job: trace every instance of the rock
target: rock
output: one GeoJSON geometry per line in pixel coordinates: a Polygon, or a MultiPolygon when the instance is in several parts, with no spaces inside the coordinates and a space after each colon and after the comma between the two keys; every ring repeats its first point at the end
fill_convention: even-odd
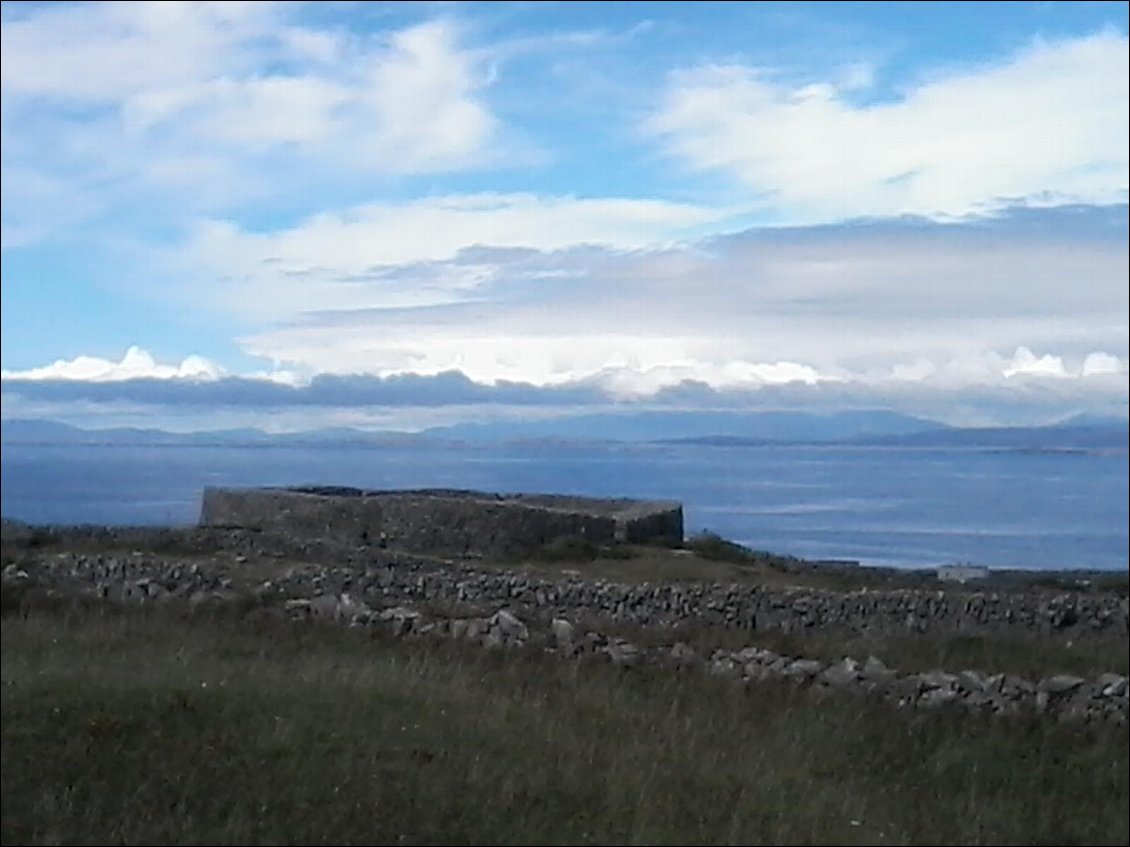
{"type": "Polygon", "coordinates": [[[489,619],[488,624],[491,632],[497,632],[503,643],[514,644],[524,643],[529,637],[528,627],[512,613],[505,609],[500,609],[489,619]]]}
{"type": "Polygon", "coordinates": [[[958,673],[957,678],[957,683],[958,687],[965,691],[971,692],[982,693],[987,690],[987,680],[985,676],[976,671],[967,669],[958,673]]]}
{"type": "Polygon", "coordinates": [[[339,599],[337,614],[339,618],[346,621],[352,626],[367,623],[372,614],[372,610],[362,601],[356,600],[348,593],[343,593],[339,599]]]}
{"type": "Polygon", "coordinates": [[[488,623],[486,619],[480,618],[472,618],[465,620],[466,628],[464,631],[464,637],[470,641],[476,641],[485,633],[488,628],[488,623]]]}
{"type": "Polygon", "coordinates": [[[680,665],[698,664],[701,660],[699,656],[694,649],[685,643],[680,641],[675,643],[670,649],[670,658],[680,665]]]}
{"type": "Polygon", "coordinates": [[[950,690],[954,688],[959,678],[955,675],[939,670],[932,670],[932,671],[921,673],[917,675],[925,688],[932,689],[950,690]]]}
{"type": "Polygon", "coordinates": [[[1037,687],[1039,691],[1045,691],[1052,695],[1063,694],[1073,691],[1083,685],[1085,681],[1083,678],[1077,676],[1065,674],[1061,674],[1050,677],[1044,679],[1039,682],[1037,687]]]}
{"type": "Polygon", "coordinates": [[[145,587],[145,591],[149,599],[161,599],[168,593],[164,586],[155,581],[150,581],[145,587]]]}
{"type": "Polygon", "coordinates": [[[936,687],[923,692],[918,699],[918,705],[929,708],[935,708],[953,701],[957,699],[959,695],[957,691],[951,688],[947,688],[936,687]]]}
{"type": "Polygon", "coordinates": [[[984,676],[984,686],[983,690],[988,693],[995,693],[1001,691],[1005,677],[1004,673],[997,673],[984,676]]]}
{"type": "Polygon", "coordinates": [[[783,671],[783,675],[797,679],[808,679],[820,674],[824,667],[821,662],[814,660],[797,659],[791,662],[787,665],[783,671]]]}
{"type": "Polygon", "coordinates": [[[865,662],[861,670],[862,675],[866,680],[878,683],[884,683],[897,676],[897,671],[888,667],[879,659],[871,654],[865,662]]]}
{"type": "Polygon", "coordinates": [[[560,618],[554,618],[551,623],[550,627],[552,637],[557,648],[563,650],[570,650],[574,647],[575,630],[574,626],[567,620],[560,618]]]}
{"type": "Polygon", "coordinates": [[[421,616],[420,612],[407,608],[398,606],[381,610],[376,616],[377,620],[391,625],[392,634],[399,636],[412,632],[421,616]]]}
{"type": "Polygon", "coordinates": [[[981,692],[971,692],[962,697],[962,703],[967,707],[973,710],[979,709],[989,705],[992,703],[990,696],[981,692]]]}
{"type": "Polygon", "coordinates": [[[1006,675],[1002,681],[1001,690],[1007,695],[1013,697],[1034,694],[1036,690],[1036,686],[1031,682],[1025,678],[1011,675],[1006,675]]]}
{"type": "Polygon", "coordinates": [[[859,663],[850,658],[844,658],[842,661],[828,667],[820,675],[821,680],[834,687],[845,687],[858,681],[860,677],[859,663]]]}
{"type": "Polygon", "coordinates": [[[30,576],[27,572],[14,563],[10,563],[3,568],[3,580],[12,582],[27,580],[30,576]]]}
{"type": "Polygon", "coordinates": [[[639,648],[631,643],[621,639],[613,639],[603,650],[609,657],[614,664],[623,665],[633,665],[638,663],[641,657],[639,648]]]}
{"type": "Polygon", "coordinates": [[[315,597],[310,600],[307,607],[311,615],[315,617],[336,619],[338,615],[339,599],[331,594],[324,594],[315,597]]]}
{"type": "Polygon", "coordinates": [[[1104,697],[1124,697],[1127,695],[1128,685],[1127,677],[1118,674],[1108,673],[1104,673],[1098,678],[1098,683],[1101,688],[1101,692],[1104,697]]]}
{"type": "Polygon", "coordinates": [[[730,653],[726,651],[719,650],[715,652],[711,658],[708,668],[710,674],[719,676],[732,677],[736,677],[741,675],[743,668],[738,664],[730,653]]]}
{"type": "Polygon", "coordinates": [[[420,613],[415,610],[400,606],[395,606],[383,609],[377,614],[377,618],[382,621],[388,621],[402,619],[414,619],[420,617],[420,613]]]}
{"type": "Polygon", "coordinates": [[[752,646],[748,646],[733,654],[735,660],[741,664],[747,664],[754,662],[765,664],[769,664],[780,658],[777,654],[769,650],[752,646]]]}

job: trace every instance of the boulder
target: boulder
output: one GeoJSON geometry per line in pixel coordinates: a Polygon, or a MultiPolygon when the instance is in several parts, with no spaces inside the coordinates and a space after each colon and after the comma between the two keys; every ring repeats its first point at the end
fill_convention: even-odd
{"type": "Polygon", "coordinates": [[[498,634],[503,644],[521,644],[528,640],[529,636],[528,626],[507,609],[500,609],[488,620],[489,632],[498,634]]]}
{"type": "Polygon", "coordinates": [[[828,667],[820,675],[820,680],[834,687],[845,687],[853,684],[861,678],[859,663],[850,658],[845,658],[839,662],[828,667]]]}
{"type": "Polygon", "coordinates": [[[551,623],[550,628],[554,644],[558,649],[566,651],[572,650],[574,646],[575,632],[574,626],[567,620],[560,618],[554,618],[551,623]]]}
{"type": "Polygon", "coordinates": [[[1084,679],[1077,676],[1065,674],[1058,674],[1044,679],[1039,682],[1037,687],[1039,691],[1045,691],[1052,695],[1065,694],[1075,690],[1085,683],[1084,679]]]}

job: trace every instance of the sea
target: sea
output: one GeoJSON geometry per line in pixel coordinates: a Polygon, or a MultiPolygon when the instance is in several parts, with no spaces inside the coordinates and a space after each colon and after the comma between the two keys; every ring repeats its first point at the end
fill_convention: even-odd
{"type": "Polygon", "coordinates": [[[410,442],[401,444],[208,446],[187,444],[162,446],[5,444],[0,455],[0,509],[4,517],[42,524],[183,526],[197,521],[205,486],[345,485],[372,489],[438,487],[507,492],[542,492],[682,501],[688,534],[711,531],[755,549],[813,559],[832,559],[906,568],[962,562],[998,568],[1127,570],[1128,564],[1128,462],[1126,450],[1049,451],[956,447],[805,445],[720,445],[676,443],[514,443],[410,442]]]}

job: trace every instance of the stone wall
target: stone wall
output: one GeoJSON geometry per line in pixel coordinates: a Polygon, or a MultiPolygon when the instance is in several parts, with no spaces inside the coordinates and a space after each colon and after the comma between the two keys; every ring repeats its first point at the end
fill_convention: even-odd
{"type": "MultiPolygon", "coordinates": [[[[107,601],[131,604],[182,604],[191,609],[216,604],[241,604],[264,613],[379,628],[398,636],[454,638],[492,648],[519,647],[546,650],[567,658],[590,658],[627,666],[646,663],[701,671],[749,684],[775,680],[808,687],[815,695],[877,695],[901,707],[925,708],[956,707],[1004,715],[1029,711],[1065,719],[1128,722],[1128,683],[1125,675],[1105,673],[1089,678],[1060,673],[1035,680],[985,669],[943,670],[909,673],[890,668],[873,656],[829,661],[780,654],[754,645],[735,650],[697,650],[679,639],[678,626],[661,629],[668,641],[643,645],[601,632],[599,620],[624,620],[626,612],[652,603],[664,594],[598,583],[550,583],[515,575],[488,574],[461,568],[440,569],[406,560],[389,560],[382,564],[290,567],[264,581],[241,579],[239,555],[230,570],[214,560],[181,560],[138,553],[122,556],[87,555],[72,553],[34,555],[4,568],[3,581],[95,595],[107,601]],[[464,611],[438,611],[444,603],[464,611]]],[[[680,623],[703,623],[691,610],[719,611],[722,594],[706,585],[696,596],[700,602],[679,607],[680,623]]],[[[1062,621],[1070,602],[1057,600],[1034,614],[1062,621]]],[[[1121,624],[1124,639],[1126,621],[1123,601],[1121,624]]],[[[735,624],[723,614],[718,623],[735,624]]]]}
{"type": "Polygon", "coordinates": [[[501,495],[449,490],[373,491],[339,488],[272,489],[234,489],[206,488],[202,500],[201,525],[217,527],[238,527],[281,534],[290,539],[325,539],[348,544],[370,543],[401,550],[452,556],[521,554],[562,538],[580,538],[602,545],[616,542],[679,543],[683,538],[683,520],[681,504],[663,501],[607,500],[546,495],[501,495]]]}
{"type": "Polygon", "coordinates": [[[636,625],[674,627],[690,624],[753,630],[800,632],[817,629],[857,633],[889,634],[927,632],[1059,634],[1071,638],[1126,638],[1128,631],[1128,600],[1107,594],[1033,592],[991,593],[902,590],[840,592],[816,589],[694,582],[632,585],[576,578],[543,578],[527,574],[406,561],[384,567],[369,567],[360,579],[351,578],[335,586],[339,589],[372,592],[396,601],[441,602],[452,600],[479,605],[520,604],[551,614],[594,616],[636,625]]]}
{"type": "MultiPolygon", "coordinates": [[[[353,544],[340,544],[321,538],[295,544],[282,536],[253,531],[200,528],[174,532],[125,530],[88,534],[93,543],[105,543],[108,538],[142,551],[154,543],[198,557],[226,556],[229,562],[248,558],[328,563],[335,566],[309,564],[301,568],[279,566],[274,582],[305,593],[314,590],[361,592],[383,602],[439,603],[456,602],[484,605],[521,604],[545,614],[596,616],[628,624],[676,627],[688,624],[798,633],[810,631],[887,634],[940,633],[1052,635],[1070,639],[1126,639],[1130,630],[1130,605],[1127,598],[1104,592],[1035,590],[995,592],[960,588],[833,591],[802,587],[710,583],[699,581],[627,584],[568,575],[554,576],[474,566],[353,544]]],[[[74,565],[85,579],[107,578],[114,560],[124,574],[148,572],[149,555],[136,558],[81,558],[74,565]]],[[[240,581],[238,564],[225,574],[212,570],[209,579],[231,578],[240,581]]],[[[86,543],[87,534],[74,534],[76,544],[86,543]]]]}

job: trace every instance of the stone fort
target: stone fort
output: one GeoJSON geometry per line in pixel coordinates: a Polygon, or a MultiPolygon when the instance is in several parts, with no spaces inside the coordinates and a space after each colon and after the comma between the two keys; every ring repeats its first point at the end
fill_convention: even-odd
{"type": "Polygon", "coordinates": [[[341,487],[234,488],[209,487],[203,493],[200,524],[204,526],[241,528],[276,533],[295,539],[324,539],[349,544],[372,544],[417,553],[453,556],[518,555],[563,539],[580,539],[597,544],[627,543],[678,544],[683,541],[683,514],[680,502],[607,499],[540,494],[497,494],[453,489],[369,490],[341,487]]]}

